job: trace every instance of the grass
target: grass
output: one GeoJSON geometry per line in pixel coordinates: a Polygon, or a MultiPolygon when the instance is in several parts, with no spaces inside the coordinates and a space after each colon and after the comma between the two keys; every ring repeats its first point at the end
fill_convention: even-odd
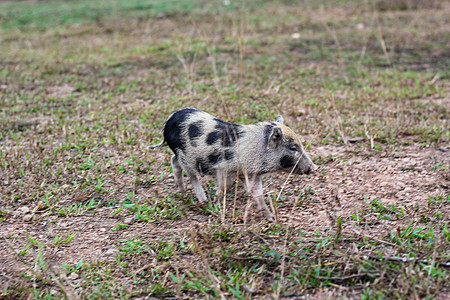
{"type": "MultiPolygon", "coordinates": [[[[0,231],[0,295],[5,298],[84,299],[163,297],[182,298],[279,298],[283,297],[431,299],[448,296],[450,249],[448,168],[449,112],[448,6],[447,2],[385,1],[239,1],[136,0],[130,1],[49,1],[0,3],[0,231]],[[175,195],[169,149],[149,151],[146,146],[160,141],[162,124],[172,111],[187,106],[200,108],[231,122],[249,124],[283,115],[289,126],[302,135],[320,169],[315,176],[289,179],[283,192],[277,197],[285,177],[264,180],[265,199],[275,199],[281,224],[268,224],[254,212],[246,219],[248,196],[237,190],[229,191],[226,210],[214,203],[199,207],[192,195],[175,195]]],[[[208,195],[213,197],[213,182],[207,182],[208,195]]]]}

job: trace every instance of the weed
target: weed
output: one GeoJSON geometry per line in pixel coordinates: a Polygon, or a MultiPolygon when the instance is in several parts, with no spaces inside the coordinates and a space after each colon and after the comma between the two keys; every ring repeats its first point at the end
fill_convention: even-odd
{"type": "Polygon", "coordinates": [[[177,250],[177,247],[174,242],[170,241],[166,241],[162,239],[153,242],[150,248],[153,249],[156,254],[157,259],[162,260],[166,260],[174,256],[177,250]]]}
{"type": "Polygon", "coordinates": [[[355,222],[356,220],[357,224],[363,223],[365,222],[365,218],[362,216],[360,214],[358,210],[357,209],[355,213],[351,213],[351,217],[355,222]]]}
{"type": "Polygon", "coordinates": [[[120,241],[122,245],[122,247],[118,250],[125,255],[138,255],[149,248],[148,246],[143,240],[139,239],[121,239],[120,241]]]}
{"type": "Polygon", "coordinates": [[[129,225],[121,223],[120,222],[117,226],[112,228],[111,231],[115,231],[128,228],[129,225]]]}
{"type": "Polygon", "coordinates": [[[440,163],[438,163],[435,165],[430,167],[431,170],[440,170],[444,171],[448,170],[449,166],[448,165],[444,165],[441,161],[440,163]]]}
{"type": "Polygon", "coordinates": [[[383,205],[379,199],[372,199],[369,204],[369,208],[376,212],[378,216],[379,219],[391,220],[393,216],[397,219],[404,216],[405,214],[403,208],[398,208],[396,203],[395,202],[387,206],[383,205]]]}
{"type": "Polygon", "coordinates": [[[65,239],[61,236],[56,236],[54,242],[52,243],[56,246],[68,246],[68,245],[76,235],[75,234],[71,234],[65,239]]]}
{"type": "Polygon", "coordinates": [[[85,264],[85,263],[82,259],[77,262],[77,263],[73,265],[64,263],[62,264],[62,268],[66,270],[68,272],[66,273],[80,272],[85,264]]]}
{"type": "Polygon", "coordinates": [[[446,205],[450,203],[450,194],[449,194],[445,196],[434,196],[436,197],[429,196],[428,199],[428,206],[430,207],[437,206],[441,206],[446,205]]]}
{"type": "Polygon", "coordinates": [[[92,198],[89,202],[85,203],[76,203],[72,205],[67,208],[66,209],[62,208],[58,210],[58,215],[64,216],[71,215],[81,215],[93,209],[101,204],[101,201],[96,201],[92,198]]]}
{"type": "Polygon", "coordinates": [[[168,196],[164,196],[160,201],[155,198],[151,199],[147,199],[140,197],[136,197],[133,201],[135,203],[129,203],[131,198],[127,197],[128,199],[116,213],[118,213],[122,208],[126,208],[128,212],[135,215],[136,220],[148,222],[154,222],[160,219],[174,220],[178,219],[183,215],[183,211],[179,206],[174,199],[168,196]]]}
{"type": "Polygon", "coordinates": [[[303,204],[315,198],[311,197],[315,195],[315,190],[311,188],[305,188],[304,191],[297,196],[298,201],[296,205],[301,206],[305,205],[303,204]]]}
{"type": "Polygon", "coordinates": [[[336,244],[339,240],[341,234],[342,228],[342,219],[343,218],[339,217],[337,219],[337,228],[338,226],[336,233],[335,242],[336,244]]]}
{"type": "Polygon", "coordinates": [[[428,242],[427,247],[431,247],[435,242],[435,238],[434,228],[432,223],[427,231],[427,227],[413,227],[413,220],[407,226],[401,229],[399,227],[396,232],[391,232],[390,236],[392,241],[397,244],[401,246],[406,246],[411,248],[415,240],[423,240],[428,242]]]}

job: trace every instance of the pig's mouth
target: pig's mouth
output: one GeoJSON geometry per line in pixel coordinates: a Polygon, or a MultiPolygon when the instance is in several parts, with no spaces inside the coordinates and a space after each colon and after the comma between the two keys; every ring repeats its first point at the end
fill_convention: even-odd
{"type": "Polygon", "coordinates": [[[307,175],[315,172],[318,168],[313,162],[312,164],[307,166],[304,168],[297,168],[297,173],[299,174],[303,174],[307,175]]]}

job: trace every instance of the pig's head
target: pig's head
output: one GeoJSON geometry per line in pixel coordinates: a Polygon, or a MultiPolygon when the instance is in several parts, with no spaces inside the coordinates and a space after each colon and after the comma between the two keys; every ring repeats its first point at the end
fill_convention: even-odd
{"type": "Polygon", "coordinates": [[[318,169],[318,168],[312,161],[309,156],[305,151],[299,138],[291,129],[283,124],[284,118],[280,116],[272,124],[272,126],[267,127],[266,131],[269,136],[267,143],[267,157],[276,169],[289,172],[294,168],[293,173],[300,174],[308,174],[318,169]]]}

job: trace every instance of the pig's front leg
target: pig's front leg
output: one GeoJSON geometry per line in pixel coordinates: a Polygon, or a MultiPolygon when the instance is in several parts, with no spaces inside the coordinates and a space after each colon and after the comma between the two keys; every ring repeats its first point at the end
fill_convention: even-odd
{"type": "Polygon", "coordinates": [[[275,219],[273,215],[270,211],[265,202],[264,199],[262,184],[261,177],[258,175],[250,175],[249,178],[249,182],[247,187],[247,191],[251,194],[253,199],[256,204],[257,208],[266,218],[269,222],[275,222],[275,219]]]}
{"type": "Polygon", "coordinates": [[[171,158],[171,162],[174,178],[179,192],[184,193],[185,191],[185,189],[183,177],[182,168],[176,155],[173,155],[171,158]]]}

